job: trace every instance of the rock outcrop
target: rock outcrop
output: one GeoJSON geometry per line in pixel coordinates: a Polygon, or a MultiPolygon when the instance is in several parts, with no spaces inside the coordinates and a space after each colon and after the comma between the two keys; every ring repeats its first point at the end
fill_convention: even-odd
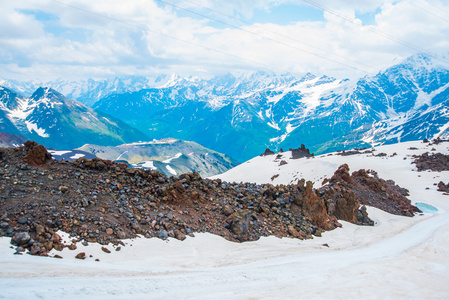
{"type": "Polygon", "coordinates": [[[41,166],[51,159],[51,155],[46,149],[44,146],[40,145],[33,141],[28,141],[24,143],[24,146],[27,152],[27,154],[23,159],[25,162],[31,165],[36,166],[41,166]]]}
{"type": "Polygon", "coordinates": [[[448,171],[449,169],[449,155],[446,155],[439,153],[430,154],[427,152],[423,154],[418,156],[416,155],[412,156],[416,159],[411,163],[415,164],[418,171],[424,171],[428,170],[435,171],[448,171]]]}
{"type": "Polygon", "coordinates": [[[306,148],[304,144],[301,144],[300,148],[294,149],[291,148],[288,150],[292,152],[292,159],[297,159],[305,157],[312,157],[315,155],[312,153],[310,153],[310,150],[306,148]]]}
{"type": "Polygon", "coordinates": [[[353,208],[358,204],[372,206],[397,215],[411,216],[420,211],[416,206],[411,205],[411,201],[406,198],[408,195],[408,190],[402,188],[396,185],[394,181],[380,179],[375,171],[362,169],[354,172],[350,176],[348,164],[341,165],[331,179],[325,179],[325,183],[330,183],[321,189],[324,191],[323,196],[326,200],[330,212],[340,219],[355,223],[365,223],[361,217],[353,208]]]}

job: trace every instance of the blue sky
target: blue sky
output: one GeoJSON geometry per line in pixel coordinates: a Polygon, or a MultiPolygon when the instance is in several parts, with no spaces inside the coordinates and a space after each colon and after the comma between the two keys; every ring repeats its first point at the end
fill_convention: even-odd
{"type": "Polygon", "coordinates": [[[445,61],[449,50],[449,1],[445,0],[373,0],[369,1],[349,0],[252,0],[248,1],[232,0],[225,1],[211,0],[95,0],[28,0],[14,1],[0,0],[2,5],[0,13],[0,77],[23,80],[43,80],[61,78],[73,79],[98,78],[129,75],[152,75],[160,73],[178,73],[182,75],[212,76],[218,73],[261,70],[279,72],[324,74],[340,78],[357,77],[376,73],[396,60],[408,57],[420,51],[437,55],[445,61]]]}

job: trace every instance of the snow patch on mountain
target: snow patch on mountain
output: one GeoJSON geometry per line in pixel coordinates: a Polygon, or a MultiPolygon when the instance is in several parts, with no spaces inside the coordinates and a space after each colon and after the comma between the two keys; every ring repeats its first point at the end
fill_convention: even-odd
{"type": "Polygon", "coordinates": [[[155,170],[158,169],[154,166],[154,162],[152,161],[145,161],[140,164],[133,164],[134,167],[141,167],[147,169],[155,170]]]}
{"type": "Polygon", "coordinates": [[[178,158],[183,154],[181,153],[177,153],[176,155],[163,161],[163,163],[169,164],[170,163],[171,163],[172,160],[178,158]]]}
{"type": "Polygon", "coordinates": [[[25,121],[26,126],[29,132],[31,133],[35,132],[36,133],[40,136],[44,138],[49,138],[50,136],[50,135],[46,133],[45,129],[39,128],[37,124],[34,123],[29,121],[25,121]]]}
{"type": "Polygon", "coordinates": [[[176,176],[177,174],[177,173],[170,165],[166,165],[166,168],[172,175],[176,176]]]}
{"type": "Polygon", "coordinates": [[[439,138],[447,138],[449,135],[449,122],[438,128],[439,132],[434,135],[433,137],[434,139],[439,138]]]}

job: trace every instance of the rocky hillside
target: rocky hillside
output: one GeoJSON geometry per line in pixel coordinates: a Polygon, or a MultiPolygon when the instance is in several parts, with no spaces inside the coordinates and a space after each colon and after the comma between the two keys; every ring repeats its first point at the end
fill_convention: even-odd
{"type": "MultiPolygon", "coordinates": [[[[12,237],[12,242],[16,244],[18,253],[28,248],[33,255],[45,255],[52,249],[61,249],[65,247],[75,250],[76,245],[63,245],[56,231],[61,230],[70,234],[74,241],[97,242],[104,244],[111,242],[118,244],[122,239],[140,234],[146,237],[158,237],[164,239],[171,237],[182,239],[197,232],[208,232],[222,236],[231,241],[248,241],[271,235],[303,239],[319,236],[325,230],[331,230],[339,226],[338,219],[365,225],[373,224],[361,203],[365,196],[376,202],[383,202],[386,208],[393,207],[400,201],[401,205],[397,213],[408,215],[418,211],[404,196],[406,192],[391,182],[372,177],[362,169],[355,175],[350,175],[346,165],[339,167],[329,184],[314,190],[312,181],[299,180],[294,184],[274,186],[270,184],[234,183],[218,180],[203,179],[198,173],[182,174],[179,178],[169,177],[156,171],[130,168],[125,164],[106,160],[81,158],[72,162],[59,162],[51,159],[45,148],[34,142],[26,142],[24,147],[16,148],[4,148],[0,150],[0,235],[12,237]],[[360,183],[351,184],[354,180],[360,183]],[[362,184],[363,180],[370,184],[362,184]]],[[[77,258],[83,258],[83,253],[78,253],[77,258]]]]}
{"type": "Polygon", "coordinates": [[[2,132],[0,130],[0,147],[18,147],[24,145],[22,144],[28,140],[25,137],[8,133],[2,132]]]}

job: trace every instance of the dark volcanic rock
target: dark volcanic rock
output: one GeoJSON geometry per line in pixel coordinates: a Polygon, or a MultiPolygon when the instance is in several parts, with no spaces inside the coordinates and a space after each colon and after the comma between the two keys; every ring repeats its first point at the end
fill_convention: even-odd
{"type": "MultiPolygon", "coordinates": [[[[223,237],[231,241],[245,241],[256,240],[263,236],[292,237],[302,239],[320,236],[322,231],[341,226],[336,219],[342,219],[359,224],[371,224],[361,204],[368,202],[372,195],[359,187],[373,184],[361,172],[359,176],[350,176],[346,167],[340,167],[328,185],[318,190],[314,189],[312,183],[301,180],[296,184],[274,186],[270,184],[233,183],[204,179],[196,172],[183,174],[178,178],[168,177],[156,171],[129,168],[127,164],[105,160],[81,158],[72,162],[50,160],[42,150],[36,157],[46,158],[44,165],[25,165],[22,160],[34,149],[40,149],[35,143],[29,142],[25,147],[0,149],[4,156],[0,163],[0,222],[0,236],[16,236],[15,243],[24,243],[21,247],[28,249],[32,255],[46,255],[52,249],[61,250],[66,247],[72,250],[76,249],[75,242],[86,244],[95,242],[105,245],[109,243],[120,244],[122,239],[139,236],[165,238],[173,237],[182,240],[188,235],[193,236],[195,232],[209,232],[223,237]],[[58,229],[67,232],[72,238],[72,245],[63,245],[57,233],[58,229]],[[19,233],[27,233],[29,237],[19,240],[19,233]],[[362,184],[357,181],[367,180],[362,184]]],[[[396,207],[395,202],[387,201],[379,207],[385,209],[396,207]]],[[[388,194],[393,194],[386,182],[378,187],[385,187],[388,194]]]]}
{"type": "Polygon", "coordinates": [[[429,156],[429,153],[425,153],[419,156],[414,156],[415,160],[411,163],[415,164],[418,171],[423,171],[427,170],[436,171],[448,171],[449,169],[449,155],[445,155],[440,153],[430,154],[429,156]]]}
{"type": "Polygon", "coordinates": [[[449,182],[448,184],[444,184],[444,182],[442,181],[440,181],[437,186],[438,186],[438,189],[437,190],[442,192],[449,193],[449,182]]]}
{"type": "Polygon", "coordinates": [[[292,151],[292,159],[297,159],[305,157],[313,157],[314,155],[314,154],[309,152],[311,151],[304,146],[306,145],[301,144],[300,148],[295,149],[291,149],[291,148],[288,150],[292,151]]]}
{"type": "Polygon", "coordinates": [[[266,148],[265,152],[260,155],[260,156],[264,156],[273,155],[276,154],[268,148],[266,148]]]}

